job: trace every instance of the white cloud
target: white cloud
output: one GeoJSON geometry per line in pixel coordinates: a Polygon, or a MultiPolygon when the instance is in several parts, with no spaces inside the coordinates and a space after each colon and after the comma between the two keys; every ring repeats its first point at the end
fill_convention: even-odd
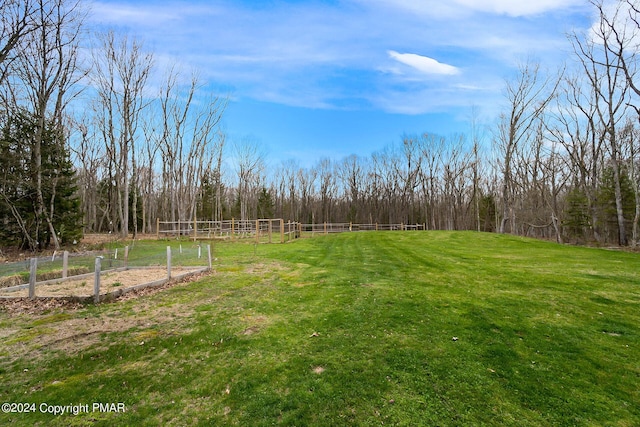
{"type": "Polygon", "coordinates": [[[602,45],[607,38],[610,43],[617,44],[616,38],[619,37],[623,40],[627,48],[631,49],[640,50],[640,30],[637,24],[637,13],[631,10],[630,5],[624,2],[603,1],[602,9],[607,21],[615,27],[616,31],[614,34],[605,23],[603,27],[599,13],[594,14],[592,26],[586,33],[586,37],[594,43],[602,45]]]}
{"type": "Polygon", "coordinates": [[[454,0],[455,2],[472,10],[484,12],[509,15],[514,17],[535,15],[555,10],[563,9],[580,4],[584,4],[584,1],[578,0],[530,0],[526,1],[510,0],[454,0]]]}
{"type": "Polygon", "coordinates": [[[179,14],[170,11],[159,7],[154,9],[120,3],[102,2],[91,2],[92,20],[99,23],[115,23],[120,26],[151,27],[164,26],[171,22],[177,21],[179,14]]]}
{"type": "Polygon", "coordinates": [[[396,9],[402,9],[411,13],[435,18],[448,19],[464,19],[474,12],[492,13],[498,15],[505,15],[514,17],[531,16],[557,10],[561,10],[585,4],[585,0],[458,0],[445,1],[437,0],[353,0],[363,3],[372,2],[396,9]]]}
{"type": "Polygon", "coordinates": [[[416,54],[406,53],[399,53],[390,49],[387,54],[395,60],[411,67],[425,74],[434,75],[456,75],[460,73],[460,70],[454,66],[442,63],[432,58],[416,54]]]}
{"type": "Polygon", "coordinates": [[[269,6],[247,0],[194,0],[186,3],[175,0],[96,0],[91,23],[97,26],[116,25],[142,37],[147,47],[155,52],[158,64],[181,63],[186,69],[197,68],[203,78],[231,88],[237,97],[319,109],[374,107],[388,108],[387,99],[400,106],[397,111],[414,112],[447,107],[454,103],[466,103],[473,92],[482,92],[496,80],[500,83],[518,61],[532,55],[550,64],[566,59],[566,27],[575,11],[566,7],[582,0],[531,0],[525,1],[506,0],[347,0],[336,2],[269,2],[269,6]],[[370,94],[394,94],[377,103],[370,94]],[[538,11],[549,12],[523,19],[513,17],[538,11]],[[412,93],[422,90],[420,99],[412,99],[412,93]],[[409,52],[429,52],[430,57],[409,52]],[[553,2],[560,12],[551,11],[553,2]],[[440,96],[439,90],[450,90],[440,96]],[[444,96],[449,103],[442,106],[444,96]]]}

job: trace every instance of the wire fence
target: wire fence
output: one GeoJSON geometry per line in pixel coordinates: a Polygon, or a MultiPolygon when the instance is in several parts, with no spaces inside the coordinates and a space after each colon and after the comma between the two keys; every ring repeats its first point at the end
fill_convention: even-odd
{"type": "Polygon", "coordinates": [[[40,283],[93,275],[96,270],[96,258],[100,258],[100,271],[103,273],[111,271],[147,267],[167,267],[170,259],[171,267],[200,267],[209,265],[207,245],[183,243],[171,245],[170,251],[158,250],[135,250],[135,241],[132,245],[82,253],[56,252],[50,256],[33,257],[22,261],[0,264],[0,290],[10,288],[25,286],[31,282],[40,283]]]}
{"type": "Polygon", "coordinates": [[[354,223],[314,223],[306,224],[278,219],[234,220],[236,219],[218,221],[186,220],[172,221],[163,221],[157,220],[157,239],[188,237],[194,240],[219,238],[232,239],[254,239],[258,242],[269,243],[284,243],[301,237],[302,233],[323,234],[363,231],[395,231],[426,230],[426,224],[407,224],[403,223],[387,224],[372,223],[368,224],[354,223]]]}
{"type": "Polygon", "coordinates": [[[83,253],[55,252],[52,256],[33,257],[22,261],[0,264],[0,288],[20,285],[29,283],[31,267],[35,262],[36,282],[46,281],[93,273],[95,269],[95,258],[99,256],[103,259],[104,268],[108,270],[125,267],[125,248],[119,248],[113,250],[95,251],[83,253]]]}
{"type": "Polygon", "coordinates": [[[426,224],[406,224],[402,223],[390,224],[385,224],[373,223],[367,224],[355,223],[349,222],[351,223],[326,223],[300,224],[300,232],[316,234],[324,234],[350,232],[365,231],[398,231],[421,230],[426,230],[426,224]]]}
{"type": "Polygon", "coordinates": [[[232,240],[241,239],[254,239],[260,243],[286,243],[299,237],[300,227],[299,223],[281,219],[229,220],[216,221],[194,220],[162,221],[157,220],[156,235],[157,239],[162,239],[186,237],[194,240],[223,238],[232,240]]]}

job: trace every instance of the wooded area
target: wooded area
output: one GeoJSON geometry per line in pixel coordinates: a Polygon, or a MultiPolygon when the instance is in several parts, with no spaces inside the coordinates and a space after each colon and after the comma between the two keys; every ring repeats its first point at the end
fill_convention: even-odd
{"type": "Polygon", "coordinates": [[[640,201],[639,159],[640,83],[636,74],[640,8],[634,0],[619,1],[612,10],[596,0],[591,3],[599,20],[589,33],[568,35],[574,54],[564,68],[551,73],[532,60],[523,64],[516,75],[505,82],[503,112],[493,125],[479,124],[479,111],[472,111],[469,134],[446,136],[407,133],[395,144],[366,156],[351,155],[343,159],[319,158],[311,168],[290,160],[271,167],[259,144],[252,140],[228,141],[220,125],[229,98],[209,91],[196,72],[186,73],[177,66],[162,70],[141,40],[131,35],[118,33],[88,34],[83,25],[89,9],[81,0],[7,0],[0,5],[0,242],[34,250],[71,242],[86,232],[110,232],[122,235],[155,232],[156,221],[276,218],[311,224],[329,222],[426,224],[427,229],[492,231],[555,239],[560,242],[637,245],[640,201]]]}

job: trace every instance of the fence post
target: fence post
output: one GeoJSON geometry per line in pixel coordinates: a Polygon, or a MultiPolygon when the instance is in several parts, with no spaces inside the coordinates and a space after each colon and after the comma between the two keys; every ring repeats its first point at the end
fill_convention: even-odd
{"type": "Polygon", "coordinates": [[[37,258],[34,257],[30,259],[30,267],[29,290],[29,299],[34,299],[35,297],[35,286],[36,282],[37,266],[37,258]]]}
{"type": "Polygon", "coordinates": [[[285,241],[285,237],[284,220],[282,219],[280,219],[280,237],[281,243],[284,243],[285,241]]]}
{"type": "Polygon", "coordinates": [[[197,217],[194,211],[194,225],[193,227],[194,233],[193,237],[195,243],[197,239],[197,217]]]}
{"type": "Polygon", "coordinates": [[[234,231],[235,226],[234,219],[232,216],[231,223],[231,240],[234,240],[234,232],[235,230],[234,231]]]}
{"type": "Polygon", "coordinates": [[[327,224],[328,223],[324,222],[324,233],[326,236],[327,232],[327,224]]]}
{"type": "Polygon", "coordinates": [[[171,247],[169,246],[167,246],[167,279],[170,280],[171,278],[171,247]]]}
{"type": "Polygon", "coordinates": [[[207,245],[208,261],[209,271],[213,270],[212,269],[212,260],[211,245],[209,244],[207,245]]]}
{"type": "Polygon", "coordinates": [[[160,230],[160,221],[159,217],[157,217],[156,222],[156,236],[157,240],[159,240],[160,230]]]}
{"type": "Polygon", "coordinates": [[[64,251],[63,254],[63,263],[62,278],[67,278],[68,272],[68,261],[69,253],[68,251],[64,251]]]}
{"type": "Polygon", "coordinates": [[[101,257],[96,257],[95,261],[94,282],[94,301],[95,303],[99,303],[100,293],[100,283],[101,261],[101,257]]]}
{"type": "Polygon", "coordinates": [[[259,221],[260,220],[256,219],[256,243],[259,243],[260,232],[260,228],[259,221]]]}
{"type": "Polygon", "coordinates": [[[128,261],[129,249],[129,245],[126,245],[124,249],[124,268],[127,269],[128,269],[128,261]]]}

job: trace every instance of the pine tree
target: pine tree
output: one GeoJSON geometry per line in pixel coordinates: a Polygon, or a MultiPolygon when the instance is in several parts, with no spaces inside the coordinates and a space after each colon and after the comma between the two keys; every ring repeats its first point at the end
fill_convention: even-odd
{"type": "Polygon", "coordinates": [[[257,209],[259,218],[272,218],[274,214],[274,205],[273,199],[270,192],[263,186],[258,197],[258,204],[257,209]]]}
{"type": "Polygon", "coordinates": [[[582,240],[585,237],[587,228],[591,225],[590,220],[588,200],[586,194],[578,188],[574,188],[568,192],[565,200],[566,206],[564,213],[564,218],[563,225],[565,230],[569,236],[582,240]]]}
{"type": "MultiPolygon", "coordinates": [[[[615,240],[615,236],[617,232],[618,226],[616,205],[613,168],[609,166],[604,168],[600,181],[600,185],[597,197],[598,205],[600,212],[599,218],[602,220],[605,232],[610,233],[610,239],[615,240]]],[[[620,183],[622,198],[623,213],[626,223],[634,217],[635,209],[635,203],[634,194],[629,175],[625,168],[620,168],[620,183]]]]}
{"type": "MultiPolygon", "coordinates": [[[[0,178],[0,222],[3,226],[0,232],[0,242],[7,244],[17,244],[21,247],[34,250],[48,246],[53,238],[47,228],[38,228],[36,224],[44,222],[36,217],[36,173],[33,149],[36,118],[28,112],[22,110],[5,118],[0,139],[0,166],[2,174],[0,178]]],[[[50,119],[46,124],[41,147],[42,165],[43,197],[58,237],[62,243],[67,243],[79,238],[82,231],[80,204],[77,194],[76,177],[64,139],[63,131],[50,119]]]]}

